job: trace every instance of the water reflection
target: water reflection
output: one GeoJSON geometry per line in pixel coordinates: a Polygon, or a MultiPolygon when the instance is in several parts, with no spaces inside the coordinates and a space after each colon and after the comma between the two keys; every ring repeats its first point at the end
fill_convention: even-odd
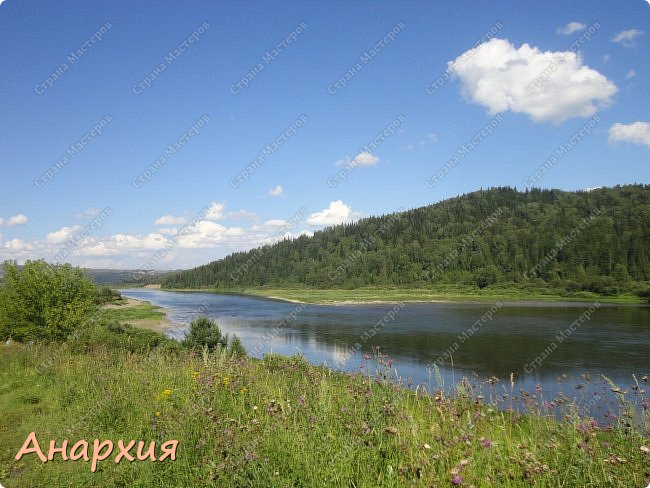
{"type": "Polygon", "coordinates": [[[409,303],[394,314],[394,320],[384,321],[374,336],[368,337],[367,331],[376,327],[395,306],[388,304],[326,306],[304,305],[233,295],[172,292],[148,289],[121,290],[124,296],[147,300],[165,308],[169,317],[176,325],[168,334],[181,339],[187,327],[183,323],[200,308],[202,314],[216,319],[223,332],[239,336],[247,350],[258,357],[270,352],[290,355],[300,353],[313,363],[361,373],[378,369],[377,350],[393,359],[392,366],[401,377],[415,385],[423,385],[432,391],[440,386],[432,372],[432,364],[447,351],[455,349],[439,370],[439,378],[448,386],[464,377],[496,378],[507,384],[512,372],[516,381],[515,391],[542,388],[549,398],[562,394],[586,402],[591,394],[604,392],[601,375],[606,375],[623,389],[631,387],[633,372],[640,378],[647,374],[650,363],[650,308],[602,305],[565,340],[558,342],[556,337],[589,308],[591,304],[507,304],[500,308],[470,336],[461,342],[460,338],[493,304],[409,303]],[[554,344],[553,349],[535,369],[525,367],[554,344]],[[590,388],[582,377],[583,373],[599,380],[590,388]]]}

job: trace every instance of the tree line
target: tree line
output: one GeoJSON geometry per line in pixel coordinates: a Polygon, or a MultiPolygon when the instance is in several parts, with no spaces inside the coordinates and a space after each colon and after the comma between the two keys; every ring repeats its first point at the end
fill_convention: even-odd
{"type": "Polygon", "coordinates": [[[477,191],[431,205],[394,214],[366,218],[359,221],[330,227],[307,236],[289,239],[246,252],[235,253],[223,259],[189,270],[168,274],[163,279],[163,286],[171,288],[270,286],[305,286],[317,288],[351,288],[367,286],[393,286],[426,287],[449,284],[464,284],[481,288],[497,285],[548,287],[569,291],[590,291],[609,295],[627,291],[647,292],[647,282],[650,278],[650,185],[628,185],[586,191],[568,192],[559,190],[531,189],[522,192],[506,186],[477,191]]]}

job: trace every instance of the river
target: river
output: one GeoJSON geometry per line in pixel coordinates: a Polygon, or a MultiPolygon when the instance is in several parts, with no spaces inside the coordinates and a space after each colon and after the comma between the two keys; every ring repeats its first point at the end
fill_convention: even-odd
{"type": "Polygon", "coordinates": [[[149,301],[165,309],[170,320],[176,325],[167,333],[178,340],[185,334],[188,322],[201,314],[215,319],[223,332],[238,335],[251,356],[262,357],[265,353],[302,354],[311,362],[358,373],[373,373],[389,364],[392,374],[398,376],[405,385],[414,388],[419,385],[433,391],[456,384],[466,376],[475,387],[473,393],[502,399],[527,391],[539,402],[553,409],[559,396],[563,396],[585,407],[596,416],[602,418],[618,411],[617,401],[604,374],[639,404],[650,370],[650,307],[583,303],[428,303],[329,305],[307,305],[245,296],[192,292],[171,292],[152,289],[121,289],[123,296],[149,301]],[[634,373],[641,387],[635,390],[634,373]],[[515,387],[509,381],[512,373],[515,387]]]}

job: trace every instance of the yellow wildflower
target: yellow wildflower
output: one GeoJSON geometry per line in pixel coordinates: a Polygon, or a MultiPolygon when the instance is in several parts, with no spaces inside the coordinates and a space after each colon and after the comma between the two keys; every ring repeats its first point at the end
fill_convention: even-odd
{"type": "Polygon", "coordinates": [[[200,376],[200,372],[196,371],[195,371],[191,373],[191,375],[193,379],[196,379],[200,376]]]}
{"type": "Polygon", "coordinates": [[[227,385],[228,387],[230,383],[230,379],[229,377],[225,377],[223,380],[223,385],[227,387],[227,385]]]}
{"type": "Polygon", "coordinates": [[[166,397],[167,396],[171,395],[172,394],[172,390],[170,389],[165,389],[164,391],[163,389],[162,395],[166,397]]]}
{"type": "Polygon", "coordinates": [[[160,413],[162,412],[158,411],[155,413],[156,417],[158,417],[162,414],[160,413]]]}
{"type": "Polygon", "coordinates": [[[246,387],[242,387],[240,390],[240,394],[244,394],[248,392],[248,389],[246,387]]]}

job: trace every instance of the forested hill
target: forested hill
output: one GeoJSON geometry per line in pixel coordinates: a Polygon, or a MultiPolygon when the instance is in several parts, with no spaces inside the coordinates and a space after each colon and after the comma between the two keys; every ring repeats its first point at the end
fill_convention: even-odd
{"type": "Polygon", "coordinates": [[[642,282],[650,280],[650,185],[631,185],[576,192],[536,189],[520,192],[510,188],[496,188],[474,192],[429,206],[328,228],[314,234],[235,254],[200,267],[166,276],[162,286],[173,288],[215,287],[226,288],[267,285],[278,286],[306,286],[322,288],[373,286],[396,286],[427,287],[437,284],[471,284],[481,287],[509,282],[521,286],[546,286],[571,291],[586,290],[609,294],[643,288],[642,282]]]}

